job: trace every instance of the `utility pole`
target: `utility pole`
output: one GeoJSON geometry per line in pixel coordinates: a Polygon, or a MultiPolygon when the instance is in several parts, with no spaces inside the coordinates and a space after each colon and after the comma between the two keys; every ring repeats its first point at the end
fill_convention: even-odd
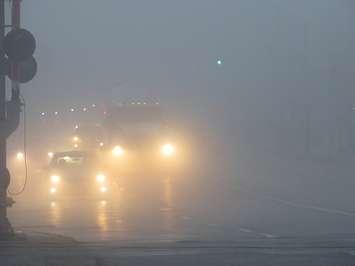
{"type": "Polygon", "coordinates": [[[7,190],[10,183],[10,175],[6,165],[6,140],[18,127],[20,120],[21,105],[20,96],[20,88],[19,84],[30,81],[36,73],[37,69],[37,64],[33,56],[36,45],[35,39],[29,31],[20,28],[20,4],[22,0],[11,0],[12,5],[11,20],[11,25],[5,25],[5,0],[0,0],[0,240],[14,238],[14,233],[12,227],[7,217],[7,208],[12,206],[13,200],[7,196],[7,190]],[[11,101],[6,101],[6,75],[12,80],[11,93],[11,101]],[[10,26],[11,31],[5,35],[5,28],[10,26]]]}

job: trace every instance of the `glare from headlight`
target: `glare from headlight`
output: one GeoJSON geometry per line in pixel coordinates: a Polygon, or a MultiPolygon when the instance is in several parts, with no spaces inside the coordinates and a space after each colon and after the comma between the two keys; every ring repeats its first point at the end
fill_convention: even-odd
{"type": "Polygon", "coordinates": [[[24,158],[24,153],[20,152],[19,151],[16,155],[16,159],[19,161],[22,161],[24,158]]]}
{"type": "Polygon", "coordinates": [[[56,185],[57,184],[60,182],[60,176],[56,175],[52,175],[51,178],[51,182],[56,185]]]}
{"type": "Polygon", "coordinates": [[[79,141],[79,137],[78,136],[74,136],[73,139],[74,142],[78,142],[79,141]]]}
{"type": "Polygon", "coordinates": [[[116,157],[120,157],[123,156],[124,152],[124,149],[123,148],[119,146],[115,146],[112,150],[112,155],[116,157]]]}
{"type": "Polygon", "coordinates": [[[165,156],[169,157],[173,155],[174,155],[175,151],[175,147],[171,144],[169,143],[167,143],[163,145],[161,149],[161,153],[165,156]]]}
{"type": "Polygon", "coordinates": [[[96,177],[96,179],[98,183],[102,183],[105,182],[106,178],[106,176],[102,174],[98,174],[96,177]]]}
{"type": "Polygon", "coordinates": [[[54,153],[52,152],[48,152],[47,154],[49,158],[52,158],[54,155],[54,153]]]}

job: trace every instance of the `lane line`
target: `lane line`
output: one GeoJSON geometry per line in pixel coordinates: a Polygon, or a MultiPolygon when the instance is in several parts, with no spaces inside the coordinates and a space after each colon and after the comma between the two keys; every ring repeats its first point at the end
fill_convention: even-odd
{"type": "Polygon", "coordinates": [[[240,228],[240,231],[246,233],[252,233],[253,231],[249,229],[245,228],[240,228]]]}
{"type": "Polygon", "coordinates": [[[262,236],[268,238],[275,238],[278,236],[272,235],[274,234],[262,233],[258,233],[262,236]]]}
{"type": "Polygon", "coordinates": [[[277,198],[272,198],[272,200],[291,207],[307,209],[325,213],[332,214],[341,215],[349,217],[355,217],[355,213],[345,211],[336,209],[331,209],[318,206],[314,205],[310,205],[298,203],[293,202],[277,198]]]}
{"type": "Polygon", "coordinates": [[[251,234],[253,234],[257,236],[261,236],[267,238],[277,238],[277,236],[272,234],[266,233],[261,233],[254,230],[253,230],[246,228],[239,228],[240,231],[244,233],[251,234]]]}

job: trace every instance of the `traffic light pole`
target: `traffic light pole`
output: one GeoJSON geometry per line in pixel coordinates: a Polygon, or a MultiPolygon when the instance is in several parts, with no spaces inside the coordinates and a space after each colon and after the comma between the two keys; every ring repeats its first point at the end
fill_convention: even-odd
{"type": "Polygon", "coordinates": [[[20,10],[21,0],[9,0],[12,4],[11,21],[11,30],[5,37],[5,28],[9,26],[5,24],[5,0],[0,0],[0,239],[11,239],[14,235],[13,230],[7,218],[7,208],[13,204],[13,200],[7,196],[7,190],[10,183],[10,175],[6,165],[6,140],[17,128],[20,122],[21,105],[20,96],[20,88],[19,84],[28,82],[35,76],[37,69],[37,64],[33,56],[36,46],[36,41],[32,34],[28,31],[20,28],[20,10]],[[6,101],[6,74],[12,80],[11,89],[11,101],[6,101]]]}
{"type": "MultiPolygon", "coordinates": [[[[12,8],[11,13],[12,11],[11,20],[12,28],[13,30],[19,28],[20,28],[20,23],[21,15],[20,17],[21,11],[21,0],[12,0],[12,8]]],[[[12,79],[11,84],[12,96],[11,94],[12,99],[17,98],[19,98],[20,90],[20,84],[17,80],[13,80],[12,79]]],[[[13,77],[17,78],[19,74],[19,71],[18,64],[12,64],[11,66],[11,70],[9,70],[13,72],[13,77]]]]}
{"type": "MultiPolygon", "coordinates": [[[[6,166],[6,134],[0,134],[0,239],[8,239],[13,235],[13,231],[7,217],[7,189],[10,180],[6,166]]],[[[6,125],[6,87],[5,74],[1,72],[0,77],[0,124],[7,126],[6,125]]],[[[5,55],[3,47],[3,42],[5,35],[5,0],[0,0],[0,59],[2,66],[5,62],[5,55]]],[[[3,127],[0,128],[3,130],[3,127]]]]}

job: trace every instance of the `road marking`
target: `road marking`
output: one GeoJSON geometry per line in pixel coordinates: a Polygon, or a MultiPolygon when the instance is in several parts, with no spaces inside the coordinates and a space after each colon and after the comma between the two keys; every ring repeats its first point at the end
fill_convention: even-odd
{"type": "Polygon", "coordinates": [[[253,230],[246,228],[240,228],[239,230],[244,233],[253,234],[257,236],[260,236],[268,238],[277,238],[277,236],[272,234],[266,233],[261,233],[254,230],[253,230]]]}
{"type": "Polygon", "coordinates": [[[355,217],[355,213],[353,213],[341,210],[335,209],[330,209],[314,205],[309,205],[297,203],[281,199],[277,198],[272,198],[272,200],[276,201],[282,204],[298,208],[301,208],[308,209],[320,212],[324,212],[325,213],[341,215],[351,217],[355,217]]]}
{"type": "Polygon", "coordinates": [[[265,233],[259,233],[260,235],[265,237],[268,238],[276,238],[276,236],[271,234],[265,233]]]}
{"type": "Polygon", "coordinates": [[[252,233],[252,230],[245,228],[240,228],[240,231],[246,233],[252,233]]]}

